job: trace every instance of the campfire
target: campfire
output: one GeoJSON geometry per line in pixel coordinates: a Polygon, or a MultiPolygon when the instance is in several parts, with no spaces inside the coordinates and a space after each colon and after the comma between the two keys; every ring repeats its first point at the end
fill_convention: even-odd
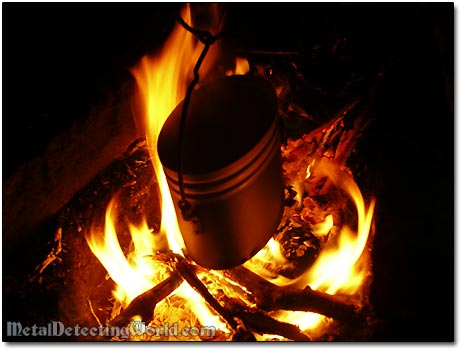
{"type": "MultiPolygon", "coordinates": [[[[301,94],[291,91],[295,82],[286,80],[264,58],[268,52],[227,52],[221,41],[223,22],[217,7],[212,6],[204,26],[193,20],[194,14],[187,5],[180,13],[178,22],[160,51],[153,55],[146,55],[131,69],[136,85],[132,100],[133,117],[144,135],[134,141],[127,150],[60,211],[60,222],[51,251],[30,277],[31,282],[42,283],[46,273],[65,271],[72,275],[68,286],[69,296],[60,300],[61,319],[66,323],[78,321],[91,326],[105,327],[106,331],[91,340],[138,340],[273,341],[365,340],[372,336],[376,319],[369,298],[370,286],[373,280],[371,253],[373,246],[375,196],[362,190],[356,178],[367,176],[360,162],[355,162],[356,148],[370,121],[368,113],[368,95],[358,96],[346,101],[333,113],[318,120],[307,113],[300,102],[301,94]],[[203,246],[202,254],[222,256],[222,251],[213,251],[213,245],[229,252],[233,265],[220,265],[216,259],[209,265],[199,262],[186,241],[179,194],[174,194],[171,177],[159,151],[159,140],[165,124],[179,106],[187,110],[184,98],[220,81],[243,79],[249,77],[263,81],[273,88],[276,104],[277,145],[275,155],[280,156],[281,194],[275,204],[281,207],[280,218],[254,204],[243,207],[252,225],[239,227],[242,242],[249,243],[255,226],[270,227],[269,221],[276,218],[278,224],[262,244],[254,242],[250,253],[232,250],[232,246],[215,242],[203,246]],[[114,328],[129,328],[128,337],[110,331],[114,328]],[[183,329],[189,329],[187,335],[177,335],[183,329]]],[[[231,212],[223,228],[242,219],[231,212]]],[[[303,83],[295,65],[291,64],[292,78],[303,83]]],[[[263,192],[260,200],[272,202],[274,195],[263,192]]],[[[208,145],[219,149],[219,143],[208,145]]]]}
{"type": "MultiPolygon", "coordinates": [[[[374,232],[372,225],[375,202],[373,196],[364,199],[351,170],[346,163],[365,126],[364,112],[356,113],[357,100],[347,105],[330,121],[296,138],[287,138],[280,147],[285,191],[284,210],[278,228],[264,247],[242,265],[219,270],[201,267],[189,255],[179,228],[177,215],[157,148],[161,128],[173,110],[183,99],[193,74],[193,69],[205,45],[194,34],[178,23],[159,54],[146,56],[131,70],[138,86],[134,111],[138,123],[145,126],[145,140],[137,143],[128,158],[144,153],[145,161],[137,161],[130,171],[132,179],[123,184],[123,190],[139,188],[138,180],[145,183],[144,192],[159,189],[160,225],[151,225],[147,216],[149,201],[144,197],[132,208],[121,193],[116,193],[107,206],[104,222],[96,222],[84,232],[90,249],[104,267],[114,283],[112,309],[101,317],[92,312],[97,322],[120,326],[144,325],[129,337],[133,340],[147,340],[146,327],[157,327],[167,323],[177,323],[179,327],[214,328],[213,336],[196,333],[179,340],[322,340],[342,337],[346,332],[349,338],[365,338],[373,323],[373,313],[368,300],[369,286],[372,280],[370,254],[374,232]],[[127,210],[136,210],[133,222],[127,210]],[[344,125],[352,120],[352,128],[344,125]]],[[[245,57],[235,57],[235,68],[224,72],[217,69],[221,53],[219,41],[210,47],[200,71],[200,82],[205,84],[220,74],[227,76],[256,74],[272,82],[280,104],[285,103],[284,86],[278,86],[270,72],[266,73],[263,66],[256,65],[253,74],[249,68],[252,63],[245,57]]],[[[207,29],[215,35],[220,31],[219,15],[207,29]]],[[[189,26],[194,26],[187,6],[180,15],[189,26]]],[[[165,333],[152,339],[173,339],[165,333]]],[[[290,123],[290,114],[280,116],[290,123]]]]}

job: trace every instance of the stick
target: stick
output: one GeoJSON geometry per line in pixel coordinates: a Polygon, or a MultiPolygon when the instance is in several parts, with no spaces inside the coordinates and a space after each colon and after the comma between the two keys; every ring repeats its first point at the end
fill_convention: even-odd
{"type": "Polygon", "coordinates": [[[102,325],[101,321],[99,319],[94,310],[90,299],[88,299],[88,305],[91,313],[96,320],[99,326],[101,327],[102,325]]]}
{"type": "Polygon", "coordinates": [[[242,319],[246,326],[259,333],[260,334],[273,334],[282,336],[295,341],[311,341],[310,337],[304,333],[295,325],[280,321],[273,318],[265,312],[255,308],[250,308],[244,305],[243,303],[231,298],[225,297],[225,303],[226,309],[242,319]]]}
{"type": "Polygon", "coordinates": [[[149,290],[138,296],[130,303],[126,309],[122,311],[119,315],[110,322],[110,327],[119,327],[126,326],[131,320],[133,316],[139,315],[147,323],[152,319],[156,304],[166,297],[177,288],[178,288],[183,281],[182,277],[176,273],[174,273],[159,284],[149,290]]]}
{"type": "Polygon", "coordinates": [[[177,270],[180,274],[191,286],[195,290],[215,309],[218,313],[236,332],[233,339],[241,341],[255,341],[254,336],[235,320],[233,315],[216,300],[211,294],[206,287],[198,278],[195,273],[195,269],[191,266],[189,264],[186,259],[180,259],[176,266],[177,270]]]}
{"type": "Polygon", "coordinates": [[[247,288],[254,295],[254,301],[259,308],[265,310],[283,310],[306,311],[317,313],[339,320],[351,322],[363,322],[365,317],[355,305],[346,303],[341,301],[337,297],[313,290],[309,286],[302,290],[294,289],[290,287],[282,287],[274,285],[258,275],[241,266],[235,268],[223,271],[224,275],[236,281],[247,288]]]}
{"type": "Polygon", "coordinates": [[[62,251],[62,228],[58,228],[55,235],[54,240],[55,245],[52,248],[50,252],[47,256],[44,261],[43,261],[38,265],[36,267],[33,275],[29,277],[29,282],[32,282],[38,279],[47,267],[58,258],[58,256],[62,251]]]}

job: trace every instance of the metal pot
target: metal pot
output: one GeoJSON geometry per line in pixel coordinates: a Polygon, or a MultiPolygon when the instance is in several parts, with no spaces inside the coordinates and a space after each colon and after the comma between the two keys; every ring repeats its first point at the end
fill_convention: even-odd
{"type": "Polygon", "coordinates": [[[184,136],[183,177],[184,192],[195,216],[193,220],[183,219],[178,203],[181,199],[178,180],[178,153],[179,143],[178,134],[182,103],[173,111],[162,128],[158,141],[158,151],[167,179],[177,214],[180,229],[189,255],[199,264],[207,268],[224,269],[240,265],[258,252],[275,233],[283,211],[284,192],[283,188],[279,130],[276,95],[271,85],[265,80],[248,75],[223,78],[198,89],[191,96],[184,136]]]}

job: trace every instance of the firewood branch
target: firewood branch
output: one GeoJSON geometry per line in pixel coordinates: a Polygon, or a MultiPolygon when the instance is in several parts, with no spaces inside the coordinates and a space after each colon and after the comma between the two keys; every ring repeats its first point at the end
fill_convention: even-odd
{"type": "Polygon", "coordinates": [[[191,286],[195,290],[215,309],[218,313],[236,332],[233,339],[239,341],[255,341],[253,334],[247,330],[243,325],[236,320],[232,314],[232,311],[223,307],[208,290],[206,286],[200,281],[195,272],[195,268],[189,264],[186,259],[183,258],[177,263],[176,268],[179,273],[191,286]]]}
{"type": "Polygon", "coordinates": [[[173,274],[159,284],[138,296],[129,304],[127,308],[111,321],[110,324],[113,327],[117,327],[126,326],[131,321],[132,317],[138,315],[147,323],[152,319],[156,305],[159,302],[180,286],[183,281],[181,276],[174,272],[173,274]]]}
{"type": "Polygon", "coordinates": [[[126,309],[111,322],[110,326],[126,326],[135,315],[140,316],[146,322],[150,321],[153,317],[156,304],[177,288],[185,279],[207,302],[235,331],[233,340],[242,341],[255,341],[252,331],[262,334],[273,334],[297,341],[308,341],[312,339],[300,330],[297,326],[274,319],[265,311],[278,310],[287,310],[308,311],[317,313],[340,320],[360,323],[366,319],[357,306],[344,302],[337,297],[313,290],[308,287],[302,290],[295,289],[291,287],[281,287],[273,284],[242,266],[223,271],[225,276],[234,280],[247,289],[251,293],[254,302],[259,309],[247,307],[241,300],[224,295],[218,301],[209,291],[196,274],[203,268],[192,264],[186,259],[180,256],[176,256],[176,261],[172,275],[156,286],[135,298],[126,309]]]}
{"type": "Polygon", "coordinates": [[[311,341],[311,338],[303,332],[295,325],[280,321],[273,318],[263,311],[256,308],[250,308],[246,306],[241,302],[236,299],[232,299],[228,297],[223,297],[225,307],[228,311],[233,313],[240,318],[241,318],[247,327],[260,334],[273,334],[282,336],[295,341],[311,341]]]}
{"type": "Polygon", "coordinates": [[[288,287],[282,287],[274,285],[258,275],[241,266],[224,271],[224,275],[236,281],[240,284],[248,289],[253,295],[254,301],[259,308],[267,311],[272,310],[308,311],[324,315],[339,320],[359,323],[365,321],[365,317],[357,306],[352,304],[346,303],[335,296],[313,290],[309,286],[301,290],[288,287]]]}

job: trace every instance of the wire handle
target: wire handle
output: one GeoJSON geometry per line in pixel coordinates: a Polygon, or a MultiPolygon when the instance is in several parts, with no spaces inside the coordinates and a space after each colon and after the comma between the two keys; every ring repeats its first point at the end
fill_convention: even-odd
{"type": "Polygon", "coordinates": [[[202,228],[199,220],[192,206],[186,197],[184,186],[184,150],[185,144],[184,135],[186,122],[191,96],[194,89],[200,78],[199,74],[199,70],[211,45],[215,43],[222,35],[221,33],[214,35],[207,31],[195,29],[186,23],[179,13],[177,19],[178,23],[188,31],[198,38],[204,45],[204,47],[193,69],[193,79],[188,85],[183,104],[180,121],[179,130],[178,173],[178,178],[180,194],[181,198],[177,204],[180,209],[184,220],[192,222],[196,233],[202,232],[202,228]]]}

